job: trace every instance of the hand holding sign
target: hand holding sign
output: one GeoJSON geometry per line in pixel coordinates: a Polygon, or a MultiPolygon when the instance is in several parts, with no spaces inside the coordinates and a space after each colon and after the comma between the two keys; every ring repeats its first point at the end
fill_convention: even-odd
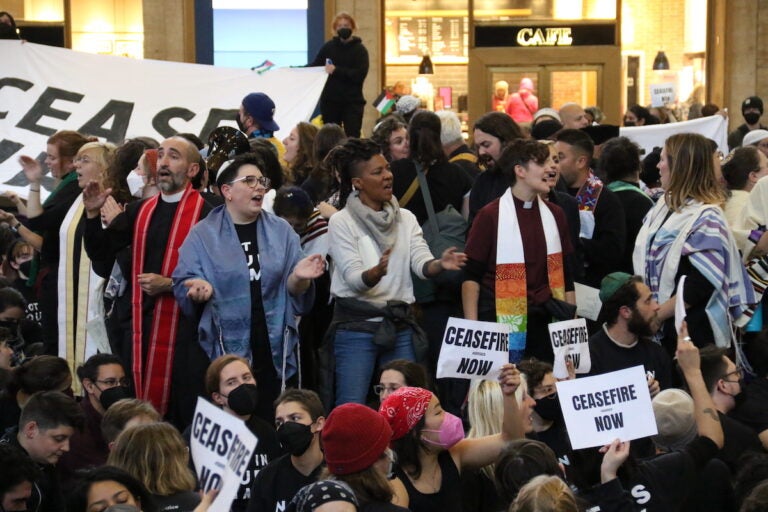
{"type": "Polygon", "coordinates": [[[514,395],[519,387],[521,382],[521,374],[514,364],[506,364],[501,368],[501,372],[498,379],[503,393],[506,396],[514,395]]]}
{"type": "Polygon", "coordinates": [[[601,483],[606,483],[616,478],[618,470],[623,463],[627,460],[630,452],[630,441],[622,442],[617,438],[609,445],[603,446],[599,451],[604,454],[603,460],[601,466],[601,483]]]}
{"type": "Polygon", "coordinates": [[[456,318],[449,318],[444,335],[437,366],[437,378],[449,377],[471,379],[487,379],[499,372],[504,372],[508,366],[509,356],[509,325],[492,322],[473,321],[456,318]]]}
{"type": "Polygon", "coordinates": [[[677,362],[684,374],[688,372],[700,369],[700,357],[698,348],[694,344],[688,334],[687,323],[683,321],[678,338],[678,342],[676,354],[677,362]]]}
{"type": "Polygon", "coordinates": [[[569,378],[570,371],[566,363],[570,363],[574,372],[579,374],[588,373],[591,368],[591,362],[589,348],[589,338],[585,319],[568,320],[560,322],[550,323],[548,327],[554,354],[554,377],[561,380],[569,378]]]}

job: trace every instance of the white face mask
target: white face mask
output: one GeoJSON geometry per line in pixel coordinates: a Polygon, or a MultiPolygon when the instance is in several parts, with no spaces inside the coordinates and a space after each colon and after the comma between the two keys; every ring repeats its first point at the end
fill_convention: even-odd
{"type": "Polygon", "coordinates": [[[146,183],[144,177],[140,175],[134,170],[133,170],[127,175],[126,179],[130,192],[132,196],[137,198],[141,198],[142,196],[143,189],[146,183]]]}

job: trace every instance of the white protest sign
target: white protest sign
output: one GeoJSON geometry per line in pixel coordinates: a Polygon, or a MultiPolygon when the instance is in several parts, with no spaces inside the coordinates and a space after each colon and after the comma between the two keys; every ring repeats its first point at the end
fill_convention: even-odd
{"type": "Polygon", "coordinates": [[[597,321],[601,310],[602,304],[599,297],[599,289],[579,283],[574,283],[574,288],[576,299],[577,310],[576,312],[578,316],[592,320],[597,321]]]}
{"type": "Polygon", "coordinates": [[[199,396],[191,428],[190,445],[193,462],[197,472],[200,488],[205,492],[215,488],[221,490],[209,509],[209,512],[228,512],[240,486],[241,481],[255,450],[258,440],[242,420],[214,406],[199,396]]]}
{"type": "Polygon", "coordinates": [[[727,142],[728,128],[728,120],[719,114],[687,121],[655,125],[634,127],[619,127],[620,135],[628,138],[640,146],[642,155],[650,153],[654,147],[663,147],[666,139],[673,134],[682,133],[698,133],[716,142],[720,151],[727,155],[729,150],[727,142]]]}
{"type": "Polygon", "coordinates": [[[573,450],[607,445],[617,438],[623,441],[637,439],[658,434],[644,367],[640,365],[631,368],[595,376],[557,382],[557,391],[573,450]]]}
{"type": "Polygon", "coordinates": [[[684,285],[686,277],[685,275],[680,277],[677,287],[675,305],[675,317],[674,322],[677,334],[681,332],[682,324],[685,319],[686,314],[684,296],[684,285]]]}
{"type": "Polygon", "coordinates": [[[589,338],[587,330],[586,319],[581,318],[559,322],[550,323],[548,327],[554,354],[554,377],[558,379],[568,379],[568,372],[566,366],[566,359],[570,360],[577,374],[589,373],[591,366],[591,362],[588,342],[589,338]]]}
{"type": "MultiPolygon", "coordinates": [[[[0,41],[3,64],[0,68],[0,190],[12,190],[26,198],[27,181],[18,162],[19,155],[27,155],[40,159],[43,170],[47,138],[58,130],[77,130],[119,144],[127,137],[146,136],[161,140],[177,132],[190,132],[198,135],[205,141],[212,130],[221,125],[235,126],[235,117],[244,97],[251,92],[265,92],[276,104],[274,117],[281,129],[275,135],[282,140],[299,121],[308,121],[316,106],[328,76],[323,67],[273,69],[262,74],[249,70],[204,65],[100,55],[18,41],[0,41]]],[[[54,184],[53,178],[46,176],[41,184],[49,191],[54,184]]]]}
{"type": "Polygon", "coordinates": [[[503,365],[509,362],[509,325],[500,323],[465,320],[451,317],[448,321],[444,336],[437,366],[437,378],[451,377],[469,379],[486,379],[497,374],[503,365]]]}
{"type": "Polygon", "coordinates": [[[676,88],[675,83],[669,82],[670,83],[650,84],[651,107],[662,107],[669,103],[674,103],[676,96],[676,88]]]}

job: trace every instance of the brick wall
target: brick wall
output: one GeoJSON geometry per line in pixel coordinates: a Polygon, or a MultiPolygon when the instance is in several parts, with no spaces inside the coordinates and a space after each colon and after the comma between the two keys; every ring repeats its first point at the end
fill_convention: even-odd
{"type": "MultiPolygon", "coordinates": [[[[435,74],[428,77],[434,88],[436,94],[439,87],[452,87],[452,98],[453,110],[458,110],[458,99],[459,95],[468,94],[468,89],[467,65],[443,65],[435,64],[434,67],[435,74]]],[[[385,67],[385,82],[386,86],[390,87],[398,81],[402,81],[408,84],[418,76],[418,65],[391,65],[385,67]]]]}

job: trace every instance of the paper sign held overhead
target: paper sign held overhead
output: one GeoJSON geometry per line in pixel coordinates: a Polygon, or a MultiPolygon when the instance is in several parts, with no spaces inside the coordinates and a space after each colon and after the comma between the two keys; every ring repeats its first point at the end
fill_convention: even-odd
{"type": "Polygon", "coordinates": [[[670,82],[668,83],[654,84],[650,85],[651,105],[653,107],[662,107],[669,103],[673,103],[676,98],[676,87],[674,83],[670,82]]]}
{"type": "Polygon", "coordinates": [[[258,440],[242,420],[214,406],[199,396],[191,427],[190,442],[190,450],[201,490],[206,493],[212,489],[219,489],[219,493],[208,512],[228,512],[240,486],[241,481],[256,448],[258,440]]]}
{"type": "Polygon", "coordinates": [[[449,318],[444,335],[437,367],[437,378],[451,377],[469,379],[495,379],[498,375],[501,367],[509,361],[509,325],[492,322],[473,321],[456,318],[449,318]]]}
{"type": "Polygon", "coordinates": [[[586,319],[581,318],[559,322],[550,323],[548,327],[554,354],[554,378],[559,379],[564,379],[568,377],[568,372],[566,368],[566,360],[570,360],[577,374],[584,374],[590,371],[591,363],[588,340],[589,336],[587,330],[586,319]]]}
{"type": "Polygon", "coordinates": [[[573,450],[607,445],[617,438],[623,441],[638,439],[658,434],[644,367],[642,365],[614,372],[557,383],[557,391],[573,450]]]}
{"type": "Polygon", "coordinates": [[[677,287],[675,305],[675,317],[674,322],[677,334],[679,334],[681,330],[682,324],[685,319],[686,314],[684,298],[684,285],[686,276],[684,275],[680,277],[677,287]]]}

